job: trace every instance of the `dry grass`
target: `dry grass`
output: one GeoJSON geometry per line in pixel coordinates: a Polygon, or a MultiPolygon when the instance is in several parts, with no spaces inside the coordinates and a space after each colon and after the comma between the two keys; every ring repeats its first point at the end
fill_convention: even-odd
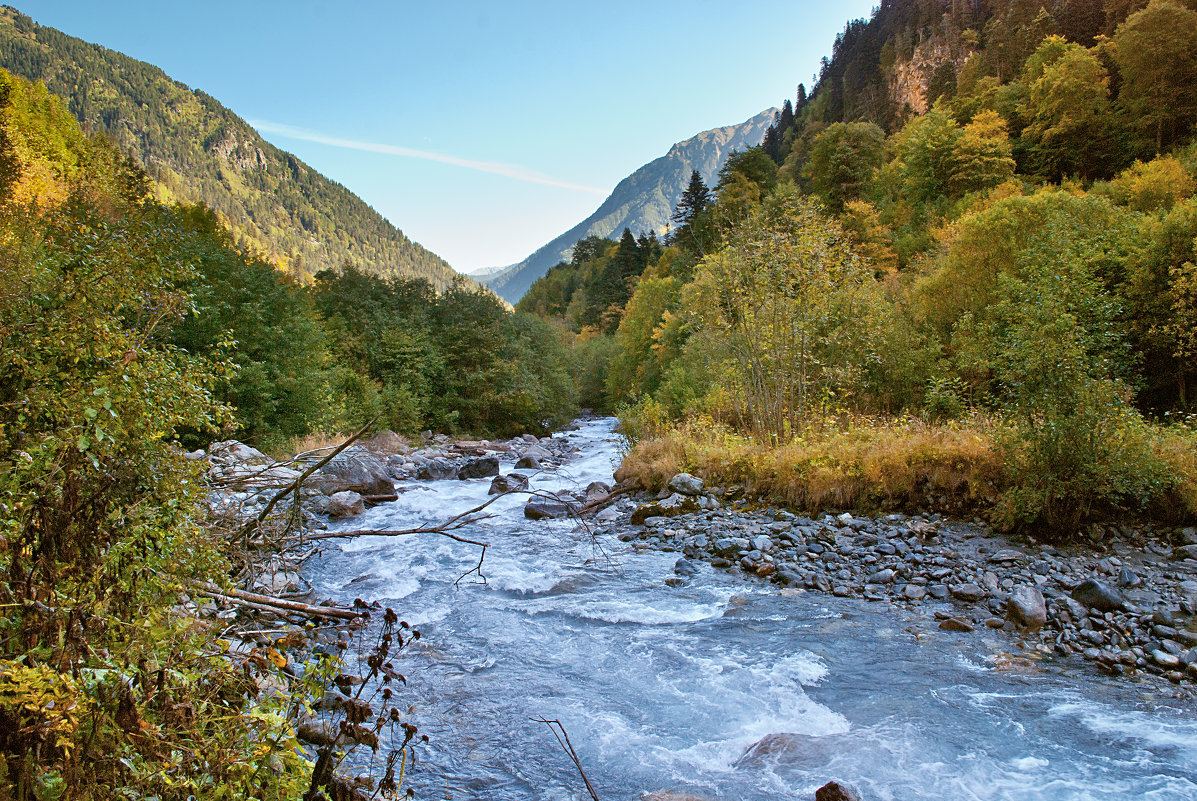
{"type": "Polygon", "coordinates": [[[736,435],[718,426],[689,423],[635,445],[620,468],[620,479],[633,479],[647,488],[657,489],[678,471],[692,472],[715,486],[741,485],[751,494],[813,511],[829,508],[878,510],[932,505],[957,509],[991,505],[1001,488],[1002,462],[993,443],[992,425],[981,418],[957,425],[930,425],[914,419],[893,420],[858,420],[832,428],[810,432],[793,442],[776,447],[736,435]]]}
{"type": "Polygon", "coordinates": [[[298,454],[325,449],[333,449],[345,441],[351,434],[346,435],[335,433],[328,434],[322,433],[313,433],[299,437],[293,437],[276,447],[268,448],[268,455],[279,461],[285,461],[298,454]]]}
{"type": "Polygon", "coordinates": [[[1163,462],[1174,477],[1176,482],[1171,489],[1169,501],[1177,508],[1170,510],[1180,519],[1191,520],[1197,517],[1197,432],[1192,429],[1179,426],[1163,430],[1153,441],[1152,448],[1155,456],[1163,462]]]}

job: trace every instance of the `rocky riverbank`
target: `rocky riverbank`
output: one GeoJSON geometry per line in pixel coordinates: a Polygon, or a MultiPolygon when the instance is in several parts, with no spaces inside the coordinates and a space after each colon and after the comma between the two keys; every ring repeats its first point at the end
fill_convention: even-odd
{"type": "Polygon", "coordinates": [[[1197,669],[1197,528],[1150,530],[1109,527],[1094,530],[1090,543],[1067,547],[999,535],[980,522],[951,521],[938,515],[861,518],[846,513],[809,518],[781,509],[727,500],[721,489],[706,490],[699,479],[684,474],[674,478],[666,496],[627,504],[601,530],[635,546],[680,553],[670,584],[683,585],[700,561],[774,582],[786,592],[816,592],[863,599],[885,605],[926,610],[945,629],[966,632],[983,627],[1005,631],[1026,649],[1062,657],[1081,655],[1105,673],[1130,676],[1158,676],[1180,686],[1181,695],[1191,694],[1197,669]]]}

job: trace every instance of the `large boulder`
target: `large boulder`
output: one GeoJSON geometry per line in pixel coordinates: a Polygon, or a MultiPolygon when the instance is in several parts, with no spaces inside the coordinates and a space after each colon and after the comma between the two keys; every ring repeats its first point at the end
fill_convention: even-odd
{"type": "Polygon", "coordinates": [[[499,460],[497,456],[487,456],[485,457],[471,459],[457,471],[458,479],[470,479],[491,477],[499,475],[499,460]]]}
{"type": "Polygon", "coordinates": [[[1189,559],[1193,559],[1197,560],[1197,544],[1190,544],[1176,547],[1173,552],[1173,558],[1178,560],[1189,559]]]}
{"type": "Polygon", "coordinates": [[[698,496],[702,494],[704,489],[704,483],[701,478],[696,477],[687,473],[681,473],[672,477],[668,483],[669,488],[676,493],[688,496],[698,496]]]}
{"type": "Polygon", "coordinates": [[[1120,610],[1124,600],[1121,594],[1115,589],[1095,579],[1090,578],[1083,581],[1072,590],[1071,597],[1087,607],[1103,612],[1112,612],[1120,610]]]}
{"type": "Polygon", "coordinates": [[[550,461],[554,458],[549,451],[538,444],[534,444],[525,449],[521,454],[521,458],[528,459],[532,459],[542,463],[546,461],[550,461]]]}
{"type": "Polygon", "coordinates": [[[229,440],[210,444],[208,451],[208,457],[214,461],[223,461],[227,463],[264,464],[272,461],[267,455],[245,444],[235,440],[229,440]]]}
{"type": "Polygon", "coordinates": [[[527,477],[518,473],[510,473],[506,475],[497,475],[492,481],[489,489],[488,494],[493,495],[506,492],[525,491],[529,489],[529,481],[527,477]]]}
{"type": "Polygon", "coordinates": [[[327,512],[330,517],[341,518],[356,516],[365,512],[364,498],[359,493],[352,491],[343,491],[333,494],[329,499],[327,512]]]}
{"type": "Polygon", "coordinates": [[[352,446],[336,456],[308,479],[306,485],[314,488],[327,495],[333,495],[339,492],[352,491],[364,496],[389,496],[395,494],[395,488],[386,464],[363,447],[352,446]]]}
{"type": "Polygon", "coordinates": [[[419,467],[417,477],[422,480],[443,480],[456,478],[458,474],[458,469],[451,461],[444,459],[430,459],[419,467]]]}
{"type": "Polygon", "coordinates": [[[1032,632],[1039,631],[1045,623],[1047,618],[1047,611],[1043,594],[1036,588],[1025,584],[1014,589],[1007,601],[1006,608],[1006,619],[1018,628],[1025,629],[1032,632]]]}
{"type": "Polygon", "coordinates": [[[577,509],[577,505],[562,499],[543,496],[535,496],[526,503],[524,510],[525,518],[536,520],[564,518],[577,509]]]}

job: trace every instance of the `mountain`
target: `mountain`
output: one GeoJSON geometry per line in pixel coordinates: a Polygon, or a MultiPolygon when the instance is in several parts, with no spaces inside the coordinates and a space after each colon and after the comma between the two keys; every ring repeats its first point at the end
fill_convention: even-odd
{"type": "Polygon", "coordinates": [[[302,279],[349,261],[374,274],[424,278],[441,290],[460,278],[444,260],[411,240],[345,187],[325,177],[294,156],[269,144],[246,122],[205,93],[173,80],[157,67],[38,24],[8,6],[0,8],[0,67],[45,85],[50,92],[66,100],[70,110],[88,133],[104,133],[124,152],[133,156],[157,184],[157,193],[163,201],[206,204],[222,216],[239,241],[265,254],[273,263],[302,279]]]}
{"type": "Polygon", "coordinates": [[[621,181],[594,213],[523,260],[481,280],[510,303],[516,303],[534,282],[561,261],[567,260],[575,243],[588,235],[617,239],[625,227],[637,234],[653,231],[662,233],[694,170],[698,171],[709,185],[713,185],[719,170],[730,153],[759,145],[767,128],[773,123],[777,109],[768,109],[741,124],[712,129],[672,146],[667,154],[643,166],[621,181]]]}

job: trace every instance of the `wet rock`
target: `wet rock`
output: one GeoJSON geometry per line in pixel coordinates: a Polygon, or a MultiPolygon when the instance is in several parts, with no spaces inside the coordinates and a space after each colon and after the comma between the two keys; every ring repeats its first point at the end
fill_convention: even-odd
{"type": "Polygon", "coordinates": [[[337,518],[353,517],[364,513],[365,509],[364,500],[359,493],[352,491],[343,491],[332,494],[328,500],[327,512],[330,517],[337,518]]]}
{"type": "Polygon", "coordinates": [[[522,456],[516,463],[515,468],[517,469],[542,470],[542,463],[536,458],[528,456],[522,456]]]}
{"type": "Polygon", "coordinates": [[[557,498],[541,497],[534,497],[527,502],[524,508],[524,514],[526,518],[535,520],[564,518],[576,509],[575,505],[557,498]]]}
{"type": "Polygon", "coordinates": [[[703,493],[704,485],[703,480],[687,473],[681,473],[672,477],[668,483],[669,488],[677,493],[688,496],[697,496],[703,493]]]}
{"type": "Polygon", "coordinates": [[[331,495],[344,491],[352,491],[364,496],[395,495],[395,490],[386,463],[360,446],[351,446],[337,456],[308,479],[306,483],[324,494],[331,495]]]}
{"type": "Polygon", "coordinates": [[[587,500],[590,501],[601,499],[612,492],[612,487],[605,482],[595,481],[587,485],[584,493],[587,500]]]}
{"type": "Polygon", "coordinates": [[[499,475],[499,460],[497,456],[488,456],[469,460],[456,472],[459,479],[470,479],[490,477],[499,475]]]}
{"type": "Polygon", "coordinates": [[[1072,598],[1090,608],[1103,612],[1112,612],[1117,611],[1122,607],[1123,599],[1118,591],[1095,579],[1086,579],[1076,586],[1071,593],[1072,598]]]}
{"type": "Polygon", "coordinates": [[[948,617],[940,621],[939,628],[945,630],[965,633],[974,631],[974,626],[970,623],[958,617],[948,617]]]}
{"type": "Polygon", "coordinates": [[[832,781],[824,785],[817,790],[815,797],[816,801],[861,801],[861,797],[852,789],[838,782],[832,781]]]}
{"type": "Polygon", "coordinates": [[[542,464],[553,459],[552,455],[549,451],[537,444],[532,444],[521,453],[521,461],[525,459],[531,460],[536,462],[542,464]]]}
{"type": "Polygon", "coordinates": [[[956,599],[967,602],[976,602],[984,599],[987,595],[986,590],[974,583],[966,583],[951,587],[951,595],[956,599]]]}
{"type": "Polygon", "coordinates": [[[499,494],[504,492],[523,491],[527,490],[529,486],[529,482],[527,477],[517,473],[511,473],[509,474],[496,476],[492,481],[487,494],[492,495],[499,494]]]}
{"type": "Polygon", "coordinates": [[[456,478],[458,474],[457,467],[450,461],[446,459],[432,459],[421,465],[417,473],[417,477],[422,480],[444,480],[456,478]]]}
{"type": "Polygon", "coordinates": [[[1014,589],[1006,603],[1006,619],[1016,627],[1033,632],[1039,631],[1046,622],[1047,616],[1046,604],[1042,593],[1036,588],[1024,585],[1014,589]]]}

